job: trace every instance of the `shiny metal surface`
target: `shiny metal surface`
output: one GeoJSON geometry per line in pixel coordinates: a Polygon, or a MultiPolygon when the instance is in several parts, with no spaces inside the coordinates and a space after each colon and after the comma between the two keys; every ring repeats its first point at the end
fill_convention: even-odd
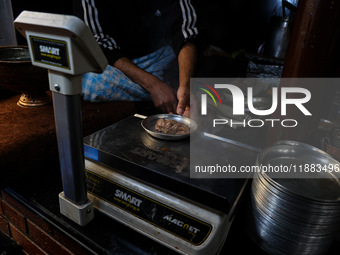
{"type": "Polygon", "coordinates": [[[0,63],[4,63],[9,62],[7,63],[20,62],[25,62],[23,61],[29,62],[31,61],[28,48],[25,46],[3,46],[1,47],[0,48],[0,63]]]}
{"type": "MultiPolygon", "coordinates": [[[[260,97],[253,97],[252,100],[252,105],[255,109],[260,110],[264,110],[270,108],[271,104],[272,103],[270,98],[260,97]]],[[[246,101],[246,111],[249,111],[248,101],[247,103],[246,101]]]]}
{"type": "MultiPolygon", "coordinates": [[[[340,178],[339,173],[324,172],[320,172],[307,175],[298,176],[298,178],[278,178],[271,173],[259,172],[255,174],[252,184],[250,201],[249,205],[250,209],[248,216],[248,231],[261,248],[270,254],[325,254],[340,226],[340,178]]],[[[332,159],[329,155],[310,145],[293,141],[279,141],[274,145],[263,150],[259,155],[257,164],[311,164],[340,164],[336,160],[332,159]]]]}
{"type": "Polygon", "coordinates": [[[291,29],[292,31],[293,20],[292,18],[286,17],[273,16],[270,21],[268,36],[264,49],[264,54],[270,56],[280,59],[284,59],[287,51],[290,39],[291,29]]]}
{"type": "Polygon", "coordinates": [[[276,165],[285,165],[290,167],[291,171],[295,170],[291,175],[284,173],[289,177],[299,177],[297,178],[274,178],[278,176],[272,173],[261,173],[268,181],[274,182],[273,185],[277,185],[281,189],[287,192],[295,193],[308,199],[319,202],[330,201],[340,201],[340,171],[325,171],[321,169],[317,169],[317,167],[327,167],[328,169],[340,167],[340,163],[334,159],[328,154],[317,148],[307,144],[295,141],[286,140],[277,142],[275,145],[262,151],[259,155],[257,163],[263,165],[267,164],[276,165]],[[315,171],[311,169],[315,167],[315,171]]]}
{"type": "Polygon", "coordinates": [[[46,105],[50,103],[51,101],[51,100],[50,96],[46,93],[42,93],[42,94],[33,95],[23,94],[20,97],[18,103],[17,101],[17,105],[24,107],[33,107],[46,105]]]}
{"type": "Polygon", "coordinates": [[[40,106],[50,103],[51,99],[46,94],[49,85],[48,80],[47,70],[33,66],[30,58],[28,46],[0,46],[0,87],[23,94],[18,102],[19,106],[31,107],[40,106]]]}
{"type": "Polygon", "coordinates": [[[84,138],[85,157],[91,160],[122,171],[127,174],[143,181],[188,198],[221,211],[228,213],[231,207],[247,180],[243,179],[221,178],[214,179],[208,178],[190,178],[190,161],[191,157],[190,144],[195,142],[195,135],[202,135],[201,139],[204,139],[204,147],[197,147],[196,153],[198,158],[212,157],[216,157],[216,160],[222,159],[235,166],[254,164],[258,151],[251,150],[247,148],[237,146],[226,141],[218,140],[210,137],[204,136],[197,130],[189,139],[175,140],[166,140],[156,138],[150,135],[142,128],[141,123],[145,116],[132,116],[96,132],[84,138]],[[206,149],[213,146],[218,146],[219,150],[217,155],[206,149]]]}
{"type": "Polygon", "coordinates": [[[84,149],[82,141],[82,129],[80,95],[64,95],[54,92],[52,93],[53,99],[55,120],[56,126],[56,130],[58,141],[58,148],[60,165],[62,178],[64,195],[68,200],[77,205],[81,205],[88,202],[87,196],[85,174],[84,169],[84,157],[83,153],[84,149]]]}
{"type": "Polygon", "coordinates": [[[192,133],[197,129],[197,125],[195,121],[191,119],[187,118],[183,116],[172,114],[156,114],[158,115],[153,115],[148,117],[141,122],[141,124],[145,131],[151,135],[152,136],[160,139],[169,140],[178,140],[183,139],[189,137],[191,132],[192,133]],[[163,119],[167,120],[169,119],[174,120],[187,125],[190,127],[190,133],[186,134],[182,135],[178,135],[164,134],[159,132],[155,130],[155,126],[157,122],[159,119],[163,119]]]}

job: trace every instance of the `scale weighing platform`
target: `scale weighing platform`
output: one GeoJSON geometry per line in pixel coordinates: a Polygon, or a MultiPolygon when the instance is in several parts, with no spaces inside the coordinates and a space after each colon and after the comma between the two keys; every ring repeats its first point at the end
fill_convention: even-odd
{"type": "MultiPolygon", "coordinates": [[[[94,205],[100,211],[182,254],[217,254],[222,247],[227,237],[238,203],[247,183],[246,179],[190,179],[189,165],[190,157],[190,139],[173,141],[157,139],[149,135],[141,126],[142,119],[135,115],[121,121],[84,138],[85,166],[88,194],[94,205]]],[[[234,158],[236,165],[255,162],[257,152],[238,147],[229,143],[229,155],[234,158]]],[[[207,146],[211,143],[221,142],[207,137],[207,146]]],[[[224,151],[225,155],[228,155],[228,151],[224,151]]]]}

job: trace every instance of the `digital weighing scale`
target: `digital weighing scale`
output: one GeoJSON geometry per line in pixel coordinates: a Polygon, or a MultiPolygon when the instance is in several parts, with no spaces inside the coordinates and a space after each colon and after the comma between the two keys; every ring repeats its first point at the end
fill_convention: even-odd
{"type": "MultiPolygon", "coordinates": [[[[142,118],[137,114],[112,125],[84,138],[85,163],[88,193],[96,208],[106,214],[159,242],[183,254],[218,254],[226,238],[237,208],[238,203],[247,183],[245,179],[194,179],[190,178],[189,166],[190,162],[190,139],[176,140],[164,140],[155,138],[148,134],[141,126],[142,118]]],[[[204,138],[206,147],[202,149],[202,153],[210,146],[216,146],[216,143],[222,143],[225,149],[223,152],[224,156],[233,158],[232,163],[236,165],[252,164],[256,158],[257,152],[208,137],[204,138]]]]}
{"type": "MultiPolygon", "coordinates": [[[[190,139],[171,141],[158,139],[150,136],[141,126],[142,117],[132,116],[87,137],[83,140],[82,134],[80,105],[81,75],[86,72],[102,72],[107,64],[106,60],[89,29],[81,20],[72,16],[23,11],[15,21],[15,26],[28,40],[33,65],[49,69],[50,88],[53,95],[54,108],[63,186],[64,191],[59,195],[60,212],[83,227],[94,217],[93,206],[100,211],[160,243],[182,254],[218,254],[226,239],[240,199],[247,183],[247,179],[190,179],[189,167],[190,163],[190,139]]],[[[197,151],[204,156],[205,149],[218,144],[224,147],[216,157],[227,157],[231,159],[230,163],[237,166],[254,164],[258,151],[241,147],[223,140],[207,136],[203,137],[205,146],[197,151]]]]}

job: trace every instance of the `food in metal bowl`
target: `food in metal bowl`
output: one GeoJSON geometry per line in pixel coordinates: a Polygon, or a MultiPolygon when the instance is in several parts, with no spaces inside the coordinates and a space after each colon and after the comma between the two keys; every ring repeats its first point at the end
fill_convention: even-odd
{"type": "Polygon", "coordinates": [[[172,119],[167,119],[161,118],[156,122],[155,129],[157,131],[165,134],[178,135],[184,135],[189,133],[190,132],[190,128],[188,125],[184,124],[172,119]]]}

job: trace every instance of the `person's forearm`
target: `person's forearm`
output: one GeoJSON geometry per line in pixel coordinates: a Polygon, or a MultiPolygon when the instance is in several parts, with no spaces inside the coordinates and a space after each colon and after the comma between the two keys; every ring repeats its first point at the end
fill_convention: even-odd
{"type": "Polygon", "coordinates": [[[150,93],[151,98],[156,108],[162,109],[162,112],[167,113],[175,112],[177,103],[176,93],[174,89],[162,81],[157,77],[145,71],[137,66],[127,58],[120,58],[114,63],[114,67],[121,71],[129,78],[134,82],[141,86],[150,93]]]}
{"type": "Polygon", "coordinates": [[[197,50],[195,45],[190,43],[186,43],[182,48],[178,56],[179,72],[179,86],[190,86],[189,81],[190,83],[190,79],[194,74],[195,69],[197,60],[197,50]]]}
{"type": "Polygon", "coordinates": [[[150,91],[152,87],[151,85],[155,82],[155,79],[159,79],[158,78],[154,76],[140,68],[132,62],[127,58],[124,57],[119,59],[115,62],[113,66],[121,71],[134,82],[138,84],[148,91],[150,91]]]}
{"type": "Polygon", "coordinates": [[[190,114],[190,79],[194,74],[197,59],[197,55],[196,46],[190,43],[186,43],[182,48],[180,52],[178,57],[179,69],[179,87],[177,93],[178,103],[177,107],[176,112],[181,115],[186,115],[190,114]]]}

